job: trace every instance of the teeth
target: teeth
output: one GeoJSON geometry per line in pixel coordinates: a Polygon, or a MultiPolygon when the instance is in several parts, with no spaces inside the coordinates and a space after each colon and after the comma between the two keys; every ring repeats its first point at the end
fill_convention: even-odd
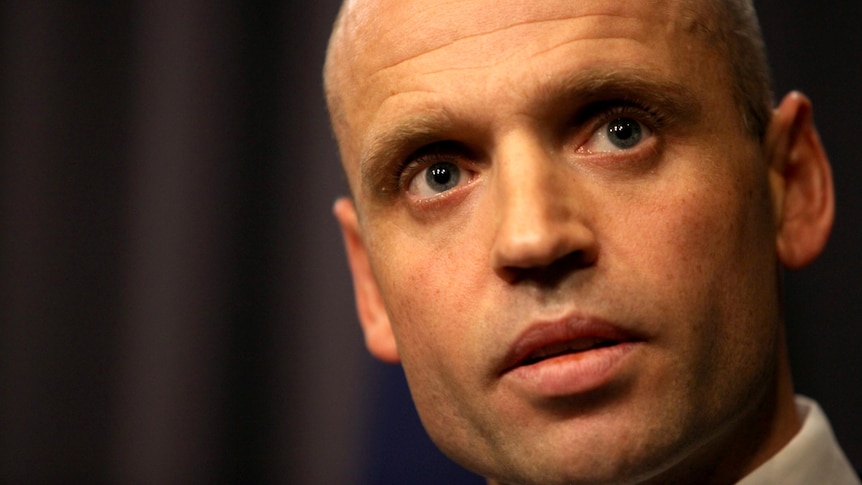
{"type": "Polygon", "coordinates": [[[596,338],[582,338],[574,341],[565,342],[544,347],[531,355],[527,360],[533,362],[543,359],[547,357],[559,355],[572,352],[581,352],[596,347],[606,341],[596,338]]]}
{"type": "Polygon", "coordinates": [[[580,351],[588,349],[596,346],[602,341],[599,339],[591,338],[589,339],[580,339],[575,341],[570,344],[569,349],[575,351],[580,351]]]}

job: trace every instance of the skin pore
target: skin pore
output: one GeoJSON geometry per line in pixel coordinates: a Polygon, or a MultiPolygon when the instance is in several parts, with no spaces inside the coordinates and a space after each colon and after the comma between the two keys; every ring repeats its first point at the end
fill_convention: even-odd
{"type": "Polygon", "coordinates": [[[370,352],[383,360],[402,363],[421,419],[435,443],[457,462],[497,483],[733,483],[774,454],[798,429],[779,306],[779,265],[803,266],[821,251],[833,219],[829,168],[810,119],[810,103],[800,95],[789,95],[777,108],[761,142],[742,121],[730,69],[706,27],[714,20],[691,1],[439,1],[379,1],[349,2],[334,35],[327,63],[327,89],[333,123],[353,198],[336,203],[354,279],[359,314],[370,352]],[[535,353],[531,342],[575,336],[597,348],[527,366],[559,350],[556,341],[535,353]]]}

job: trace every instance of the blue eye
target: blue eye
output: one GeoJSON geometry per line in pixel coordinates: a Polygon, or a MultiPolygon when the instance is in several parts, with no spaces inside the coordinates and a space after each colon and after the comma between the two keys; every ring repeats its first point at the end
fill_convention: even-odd
{"type": "Polygon", "coordinates": [[[455,165],[450,163],[445,162],[435,164],[429,167],[425,173],[425,180],[429,188],[433,191],[439,193],[455,187],[459,182],[461,173],[459,168],[455,165]]]}
{"type": "Polygon", "coordinates": [[[427,145],[410,155],[400,169],[401,184],[407,194],[414,200],[422,200],[435,198],[436,196],[458,191],[473,181],[476,174],[475,167],[475,157],[469,148],[459,142],[449,141],[442,141],[427,145]]]}
{"type": "Polygon", "coordinates": [[[456,164],[449,162],[442,161],[431,164],[417,173],[410,182],[407,191],[411,194],[420,198],[429,198],[453,189],[464,183],[463,177],[465,172],[456,164]]]}
{"type": "Polygon", "coordinates": [[[583,153],[609,153],[623,151],[635,148],[649,139],[652,135],[650,128],[643,123],[633,118],[619,117],[605,123],[595,131],[589,139],[578,150],[583,153]]]}
{"type": "Polygon", "coordinates": [[[606,126],[608,141],[618,148],[623,149],[631,148],[639,143],[642,137],[642,129],[640,123],[632,119],[626,118],[621,118],[609,122],[606,126]]]}

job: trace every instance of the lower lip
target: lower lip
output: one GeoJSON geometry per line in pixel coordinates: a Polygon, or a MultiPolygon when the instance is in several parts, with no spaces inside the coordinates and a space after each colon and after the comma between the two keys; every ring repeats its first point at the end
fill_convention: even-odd
{"type": "Polygon", "coordinates": [[[517,387],[531,395],[545,397],[565,397],[592,391],[609,384],[618,373],[624,361],[636,349],[636,342],[625,342],[616,345],[565,355],[544,360],[531,365],[516,367],[503,376],[517,387]]]}

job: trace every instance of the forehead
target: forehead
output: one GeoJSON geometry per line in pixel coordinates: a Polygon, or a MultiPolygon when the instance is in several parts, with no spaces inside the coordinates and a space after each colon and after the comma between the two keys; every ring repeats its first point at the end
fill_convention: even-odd
{"type": "Polygon", "coordinates": [[[530,25],[540,30],[547,26],[580,19],[580,26],[572,26],[583,31],[584,35],[603,35],[602,29],[619,29],[619,25],[601,20],[620,19],[638,20],[653,27],[694,30],[711,20],[705,18],[702,0],[543,0],[437,0],[354,0],[347,3],[342,28],[351,58],[359,62],[362,74],[372,73],[439,50],[446,50],[471,41],[475,44],[485,43],[490,54],[524,41],[520,35],[530,31],[530,25]]]}
{"type": "Polygon", "coordinates": [[[362,150],[363,138],[386,121],[387,114],[403,110],[403,100],[425,100],[415,108],[426,110],[445,107],[442,100],[477,98],[479,88],[487,90],[502,87],[501,79],[508,78],[508,87],[524,88],[523,96],[530,96],[529,87],[546,81],[555,76],[568,76],[589,66],[599,65],[606,70],[618,67],[643,67],[651,64],[668,66],[676,63],[669,57],[704,49],[695,39],[711,28],[701,0],[545,0],[460,0],[456,1],[356,0],[347,5],[341,28],[342,64],[338,84],[344,118],[342,144],[348,171],[352,171],[348,158],[362,150]],[[458,88],[445,94],[445,86],[458,88]]]}
{"type": "MultiPolygon", "coordinates": [[[[699,13],[701,1],[661,0],[577,0],[471,0],[437,1],[389,0],[362,1],[357,0],[348,5],[345,27],[352,35],[351,44],[365,63],[365,68],[372,72],[448,47],[467,46],[472,39],[476,44],[491,43],[501,49],[523,40],[511,32],[527,31],[531,25],[538,29],[558,23],[575,20],[595,21],[601,18],[643,20],[654,26],[690,28],[705,21],[699,13]]],[[[598,32],[605,23],[592,22],[598,32]]]]}

